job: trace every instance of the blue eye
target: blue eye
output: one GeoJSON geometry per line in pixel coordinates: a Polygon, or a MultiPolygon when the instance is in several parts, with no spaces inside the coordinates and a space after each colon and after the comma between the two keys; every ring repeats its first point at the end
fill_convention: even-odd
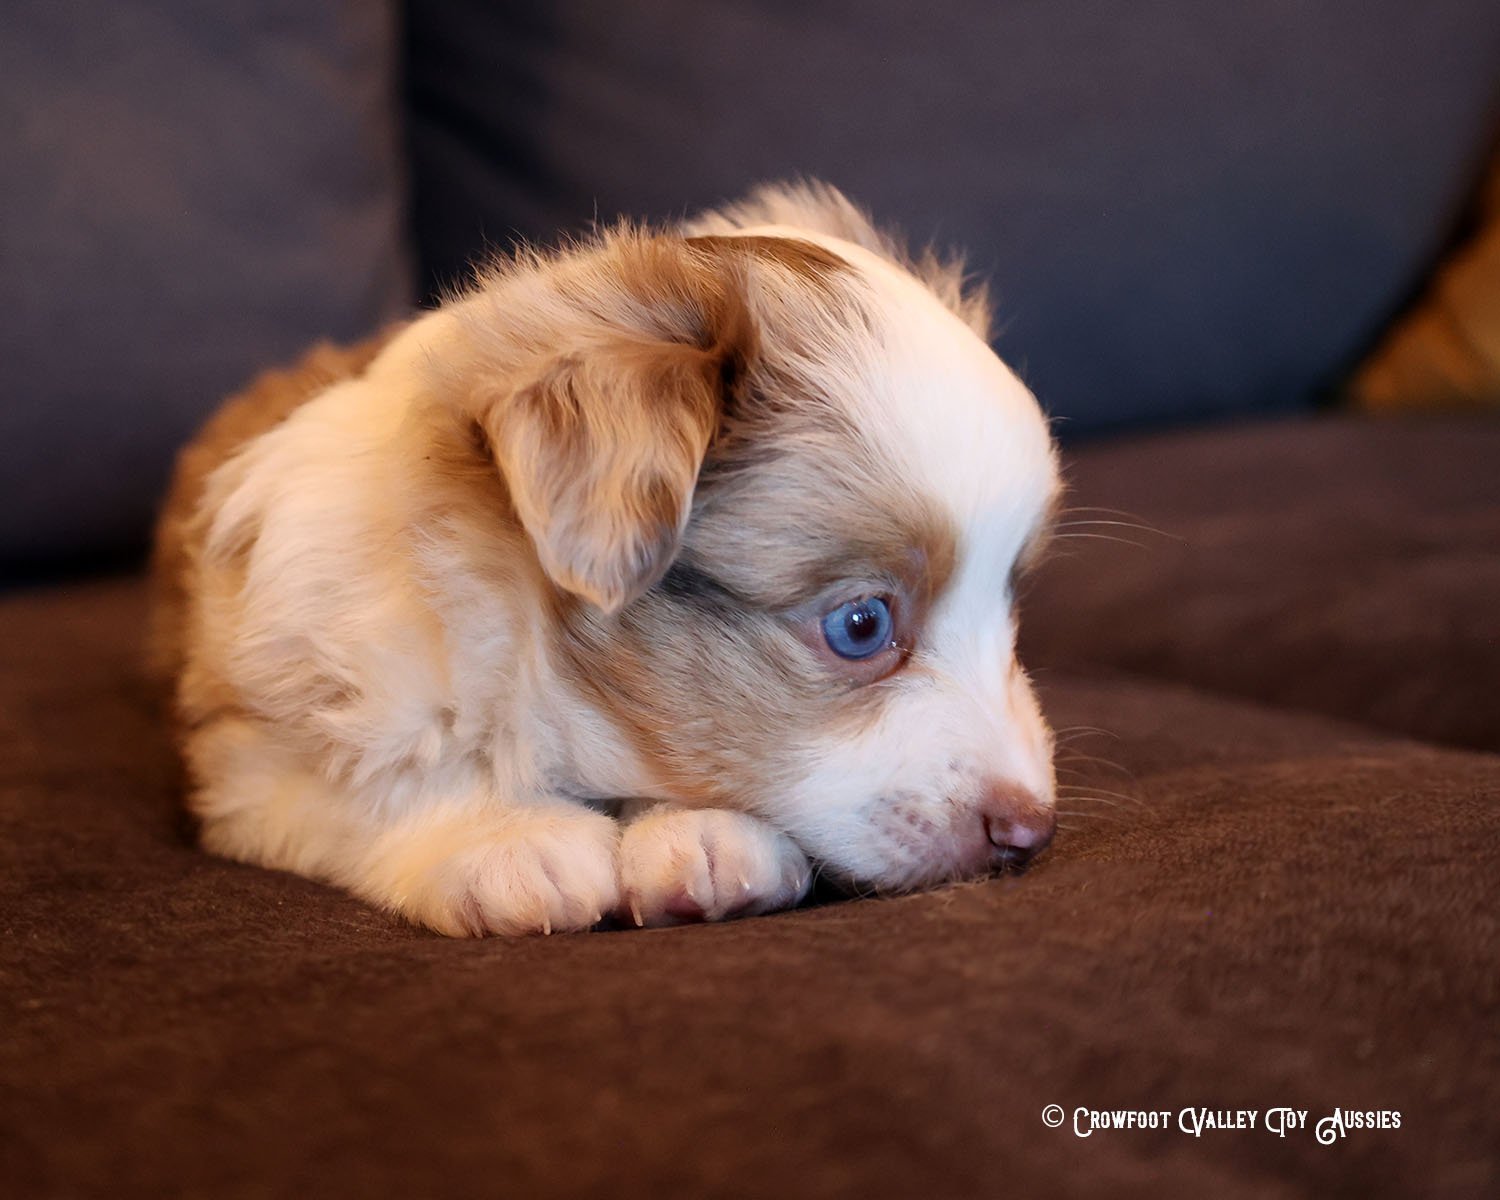
{"type": "Polygon", "coordinates": [[[893,619],[887,601],[878,597],[871,597],[848,602],[829,612],[822,620],[822,629],[829,648],[836,654],[845,659],[860,660],[871,657],[891,644],[893,632],[893,619]]]}

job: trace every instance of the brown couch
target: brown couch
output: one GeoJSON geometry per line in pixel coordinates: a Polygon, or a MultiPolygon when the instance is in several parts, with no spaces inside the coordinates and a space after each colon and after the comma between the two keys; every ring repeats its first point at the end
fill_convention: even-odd
{"type": "Polygon", "coordinates": [[[0,602],[3,1019],[0,1054],[0,1172],[13,1196],[941,1196],[1491,1196],[1500,1185],[1500,710],[1496,614],[1500,575],[1500,425],[1367,423],[1338,418],[1136,439],[1070,455],[1076,505],[1129,510],[1134,527],[1078,527],[1140,541],[1068,540],[1025,600],[1030,652],[1064,742],[1065,830],[1029,874],[893,899],[827,899],[802,911],[718,926],[482,942],[442,940],[307,881],[211,859],[192,848],[180,815],[171,753],[137,672],[144,595],[134,577],[19,592],[0,602]],[[1077,1108],[1168,1111],[1171,1129],[1073,1132],[1077,1108]],[[1352,1128],[1325,1147],[1313,1129],[1337,1109],[1400,1112],[1400,1129],[1352,1128]],[[1182,1132],[1182,1110],[1257,1111],[1257,1128],[1182,1132]],[[1308,1111],[1308,1126],[1281,1137],[1264,1129],[1267,1109],[1308,1111]]]}

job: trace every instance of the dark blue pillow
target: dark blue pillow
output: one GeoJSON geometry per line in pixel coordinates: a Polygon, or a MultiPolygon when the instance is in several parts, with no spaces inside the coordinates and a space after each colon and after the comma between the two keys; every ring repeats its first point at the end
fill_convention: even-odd
{"type": "Polygon", "coordinates": [[[204,416],[253,373],[289,358],[318,337],[352,338],[368,332],[411,303],[395,73],[399,55],[392,7],[349,0],[317,5],[288,0],[225,6],[184,0],[79,5],[15,0],[7,3],[0,49],[0,398],[0,572],[140,549],[174,453],[204,416]]]}
{"type": "Polygon", "coordinates": [[[905,0],[654,0],[625,4],[427,0],[410,8],[409,84],[418,236],[429,283],[455,280],[484,245],[542,238],[620,213],[665,218],[733,197],[758,180],[804,174],[822,177],[918,239],[964,246],[999,298],[1000,349],[1071,429],[1306,406],[1348,366],[1416,283],[1440,247],[1484,156],[1500,62],[1500,7],[1491,0],[1334,0],[1240,4],[1099,4],[1091,0],[914,5],[905,0]]]}

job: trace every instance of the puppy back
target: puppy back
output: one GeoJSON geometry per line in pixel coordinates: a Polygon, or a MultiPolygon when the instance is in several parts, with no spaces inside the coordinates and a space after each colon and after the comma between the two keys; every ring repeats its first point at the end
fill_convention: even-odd
{"type": "Polygon", "coordinates": [[[398,323],[352,346],[317,343],[290,367],[267,371],[222,405],[177,456],[171,482],[158,517],[151,560],[151,606],[147,669],[156,682],[169,687],[183,664],[183,631],[192,568],[203,526],[194,520],[209,475],[249,442],[280,424],[301,406],[335,383],[359,376],[403,327],[398,323]]]}

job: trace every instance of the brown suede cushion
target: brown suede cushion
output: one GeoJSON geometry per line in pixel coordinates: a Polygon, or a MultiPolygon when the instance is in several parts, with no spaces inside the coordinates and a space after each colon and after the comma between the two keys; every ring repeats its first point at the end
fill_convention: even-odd
{"type": "Polygon", "coordinates": [[[1088,668],[1107,666],[1352,719],[1390,730],[1468,747],[1500,748],[1500,422],[1479,417],[1388,420],[1332,418],[1170,434],[1086,447],[1069,456],[1070,513],[1054,556],[1024,597],[1023,635],[1027,662],[1040,667],[1088,668]]]}
{"type": "Polygon", "coordinates": [[[128,581],[14,596],[0,604],[0,1178],[15,1197],[766,1196],[877,1198],[1072,1195],[1222,1197],[1495,1195],[1500,1182],[1500,935],[1493,889],[1500,874],[1500,758],[1381,738],[1319,717],[1297,717],[1130,679],[1050,680],[1046,706],[1062,727],[1108,727],[1116,737],[1067,733],[1075,798],[1057,847],[1027,876],[896,899],[846,902],[721,927],[461,943],[418,932],[309,881],[212,860],[183,841],[166,742],[134,674],[142,600],[128,581]],[[1085,1140],[1041,1122],[1050,1105],[1183,1109],[1398,1109],[1400,1130],[1356,1130],[1325,1148],[1308,1131],[1100,1132],[1085,1140]]]}

